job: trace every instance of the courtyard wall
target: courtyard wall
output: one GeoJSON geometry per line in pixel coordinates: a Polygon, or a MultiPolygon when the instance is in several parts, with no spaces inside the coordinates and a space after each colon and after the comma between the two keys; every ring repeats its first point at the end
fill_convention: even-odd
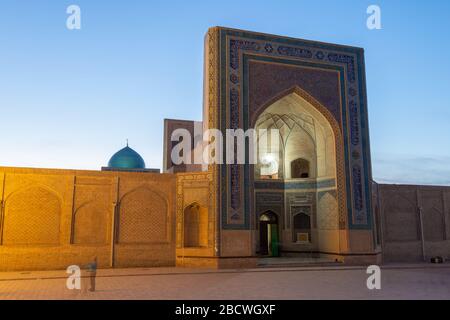
{"type": "Polygon", "coordinates": [[[374,202],[376,214],[378,218],[378,232],[381,236],[384,262],[419,262],[424,260],[422,245],[422,240],[424,245],[425,260],[429,261],[431,257],[440,256],[450,259],[450,187],[410,185],[396,185],[378,184],[374,202]]]}
{"type": "Polygon", "coordinates": [[[42,169],[10,168],[0,167],[0,271],[60,269],[66,268],[70,265],[85,265],[97,257],[99,267],[142,267],[175,266],[175,200],[176,180],[175,175],[167,174],[42,169]]]}

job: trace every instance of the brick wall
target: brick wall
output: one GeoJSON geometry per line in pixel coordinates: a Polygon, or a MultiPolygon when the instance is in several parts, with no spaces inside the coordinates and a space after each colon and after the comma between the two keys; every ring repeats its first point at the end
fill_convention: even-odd
{"type": "Polygon", "coordinates": [[[169,174],[35,169],[0,167],[0,270],[22,270],[61,269],[73,264],[85,265],[97,255],[100,267],[157,266],[175,266],[175,175],[169,174]]]}
{"type": "Polygon", "coordinates": [[[450,259],[450,187],[394,185],[386,185],[378,184],[378,192],[375,196],[375,211],[378,215],[381,232],[381,238],[384,262],[418,262],[423,260],[422,243],[423,238],[426,261],[435,256],[442,256],[450,259]],[[421,224],[420,211],[423,218],[421,224]]]}

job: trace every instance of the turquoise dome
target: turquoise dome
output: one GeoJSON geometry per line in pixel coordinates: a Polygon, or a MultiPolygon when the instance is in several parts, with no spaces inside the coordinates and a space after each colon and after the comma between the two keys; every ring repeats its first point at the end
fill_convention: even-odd
{"type": "Polygon", "coordinates": [[[143,159],[137,152],[132,149],[127,145],[126,147],[120,150],[112,156],[108,163],[108,167],[112,168],[133,169],[145,169],[145,163],[143,159]]]}

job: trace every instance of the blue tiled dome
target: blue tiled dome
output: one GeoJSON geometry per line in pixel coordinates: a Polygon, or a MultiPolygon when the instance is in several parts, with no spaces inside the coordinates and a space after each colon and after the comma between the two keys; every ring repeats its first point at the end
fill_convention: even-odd
{"type": "Polygon", "coordinates": [[[145,169],[145,163],[143,159],[137,152],[132,149],[127,145],[126,147],[120,150],[112,156],[108,163],[108,167],[112,168],[131,169],[145,169]]]}

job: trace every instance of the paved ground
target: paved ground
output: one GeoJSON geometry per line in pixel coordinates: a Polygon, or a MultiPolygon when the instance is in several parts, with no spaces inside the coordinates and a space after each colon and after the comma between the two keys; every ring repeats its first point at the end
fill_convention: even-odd
{"type": "Polygon", "coordinates": [[[254,299],[258,300],[269,299],[450,299],[450,265],[415,265],[387,266],[382,268],[382,290],[368,290],[366,286],[367,275],[365,268],[353,267],[336,267],[284,268],[240,270],[198,270],[167,268],[99,270],[97,278],[97,291],[93,293],[83,290],[68,290],[66,286],[67,274],[62,271],[0,273],[0,299],[204,299],[254,299]]]}

